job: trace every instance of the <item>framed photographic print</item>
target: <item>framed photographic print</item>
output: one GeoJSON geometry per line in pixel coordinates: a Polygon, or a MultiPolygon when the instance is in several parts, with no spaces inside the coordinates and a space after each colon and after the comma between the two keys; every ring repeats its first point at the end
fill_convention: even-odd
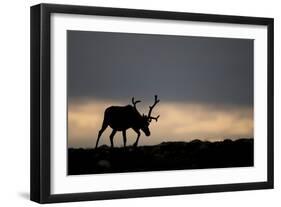
{"type": "Polygon", "coordinates": [[[273,19],[269,18],[187,13],[160,11],[46,4],[31,6],[31,200],[42,203],[124,198],[246,190],[273,188],[273,19]]]}

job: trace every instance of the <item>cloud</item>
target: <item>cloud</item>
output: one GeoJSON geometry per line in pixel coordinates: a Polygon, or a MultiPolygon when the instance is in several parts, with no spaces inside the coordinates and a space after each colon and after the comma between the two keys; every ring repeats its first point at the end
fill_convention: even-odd
{"type": "Polygon", "coordinates": [[[123,100],[133,95],[137,97],[143,97],[146,99],[156,94],[166,101],[191,102],[211,104],[233,104],[241,106],[253,106],[253,78],[254,66],[253,68],[254,41],[249,39],[221,38],[141,34],[116,33],[108,32],[67,31],[67,41],[68,98],[72,99],[81,98],[100,99],[101,101],[107,99],[123,100]]]}
{"type": "MultiPolygon", "coordinates": [[[[194,139],[211,140],[221,140],[227,138],[235,139],[245,137],[253,137],[253,107],[247,107],[229,106],[192,103],[187,104],[175,102],[160,102],[152,113],[156,115],[161,114],[158,122],[153,121],[150,126],[151,136],[147,137],[142,133],[139,143],[141,145],[149,145],[158,144],[164,141],[188,141],[194,139]]],[[[129,104],[110,100],[100,101],[88,99],[83,101],[73,101],[69,103],[68,110],[68,143],[69,147],[93,147],[96,141],[98,130],[100,129],[103,119],[103,113],[106,107],[113,105],[124,105],[129,104]]],[[[101,137],[100,144],[109,144],[109,134],[112,132],[109,126],[101,137]]],[[[132,130],[128,130],[127,134],[128,140],[128,144],[132,144],[136,140],[136,135],[132,130]]],[[[117,133],[114,140],[115,145],[119,146],[123,145],[121,133],[117,133]]],[[[148,109],[148,105],[141,103],[137,106],[141,113],[147,113],[148,109]]]]}

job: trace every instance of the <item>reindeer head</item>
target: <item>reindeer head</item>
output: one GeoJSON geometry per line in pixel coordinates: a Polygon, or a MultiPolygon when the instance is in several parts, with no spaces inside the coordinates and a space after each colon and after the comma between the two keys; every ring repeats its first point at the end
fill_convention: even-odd
{"type": "MultiPolygon", "coordinates": [[[[151,106],[149,106],[149,110],[148,115],[145,115],[143,114],[140,120],[140,129],[144,132],[146,136],[150,136],[150,134],[149,125],[152,120],[154,120],[158,121],[158,118],[161,116],[159,115],[156,117],[151,116],[153,108],[157,105],[156,104],[160,102],[160,101],[157,97],[157,95],[155,95],[154,98],[154,104],[151,106]]],[[[137,110],[136,108],[136,104],[142,101],[139,101],[141,100],[135,101],[133,96],[132,101],[133,105],[136,110],[137,110]]]]}

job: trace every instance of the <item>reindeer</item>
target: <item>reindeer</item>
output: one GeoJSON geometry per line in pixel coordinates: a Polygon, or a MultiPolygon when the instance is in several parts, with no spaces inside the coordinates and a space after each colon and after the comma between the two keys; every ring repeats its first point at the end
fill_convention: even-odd
{"type": "Polygon", "coordinates": [[[109,135],[112,149],[114,146],[113,140],[115,135],[117,131],[122,131],[123,137],[124,147],[126,147],[126,140],[127,142],[126,133],[127,129],[131,128],[137,133],[137,137],[136,141],[133,146],[136,147],[138,144],[139,138],[141,134],[140,129],[144,132],[146,136],[150,136],[149,124],[153,120],[157,121],[160,116],[154,117],[151,116],[153,108],[161,101],[157,99],[157,95],[155,95],[154,103],[151,107],[150,105],[148,115],[141,115],[138,111],[136,107],[137,103],[142,102],[139,100],[135,101],[133,96],[132,101],[133,105],[119,106],[112,106],[107,108],[104,113],[104,117],[101,129],[99,130],[98,137],[96,143],[96,148],[98,147],[98,143],[101,136],[104,131],[107,127],[109,125],[112,129],[110,136],[109,135]]]}

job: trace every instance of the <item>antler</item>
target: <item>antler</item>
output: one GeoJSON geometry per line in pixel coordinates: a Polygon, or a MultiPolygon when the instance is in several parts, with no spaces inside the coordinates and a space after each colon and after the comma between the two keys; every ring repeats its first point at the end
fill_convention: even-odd
{"type": "Polygon", "coordinates": [[[160,102],[160,101],[157,97],[157,95],[155,95],[154,98],[154,103],[151,107],[150,105],[149,108],[148,117],[150,121],[153,120],[159,121],[158,120],[158,118],[161,116],[159,115],[156,117],[152,117],[151,115],[152,111],[156,104],[160,102]]]}
{"type": "Polygon", "coordinates": [[[157,123],[159,117],[161,116],[159,115],[156,117],[150,117],[150,120],[153,120],[151,119],[156,120],[157,123]]]}
{"type": "Polygon", "coordinates": [[[135,101],[134,102],[134,97],[132,97],[132,101],[134,108],[136,108],[136,104],[142,101],[139,100],[135,101]]]}

